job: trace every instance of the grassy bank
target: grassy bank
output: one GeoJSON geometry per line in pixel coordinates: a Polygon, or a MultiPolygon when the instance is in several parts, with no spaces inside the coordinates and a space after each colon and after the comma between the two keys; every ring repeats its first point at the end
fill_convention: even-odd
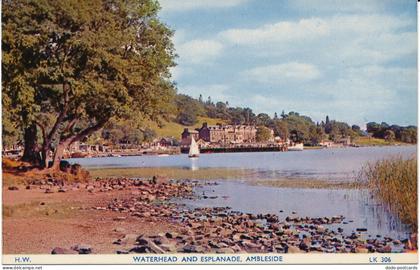
{"type": "Polygon", "coordinates": [[[167,178],[179,180],[182,179],[201,179],[205,180],[218,179],[238,179],[246,177],[250,174],[249,170],[234,169],[222,168],[209,168],[196,170],[192,170],[188,168],[157,167],[144,167],[140,168],[108,168],[88,169],[92,177],[130,177],[149,178],[154,176],[167,178]]]}
{"type": "Polygon", "coordinates": [[[300,188],[323,189],[349,189],[360,188],[362,187],[360,183],[352,182],[336,182],[317,179],[295,178],[263,179],[255,175],[254,170],[244,169],[218,168],[208,168],[196,170],[195,171],[188,168],[158,167],[160,168],[145,167],[147,168],[106,168],[90,169],[89,171],[92,177],[129,177],[150,178],[154,176],[179,180],[186,179],[209,180],[227,180],[238,179],[247,181],[251,184],[265,186],[283,188],[300,188]]]}
{"type": "Polygon", "coordinates": [[[375,196],[388,205],[393,212],[397,214],[404,223],[410,224],[415,232],[417,228],[417,161],[416,157],[405,160],[400,157],[396,157],[368,164],[363,171],[361,176],[362,180],[366,182],[369,189],[371,189],[375,196]]]}
{"type": "Polygon", "coordinates": [[[357,189],[366,188],[366,185],[362,183],[352,182],[341,182],[329,181],[317,179],[277,179],[273,180],[264,180],[256,181],[255,184],[258,185],[283,188],[298,188],[319,189],[357,189]]]}
{"type": "Polygon", "coordinates": [[[400,145],[413,145],[407,143],[396,141],[388,141],[383,139],[370,137],[358,137],[352,142],[355,144],[361,146],[381,146],[400,145]]]}

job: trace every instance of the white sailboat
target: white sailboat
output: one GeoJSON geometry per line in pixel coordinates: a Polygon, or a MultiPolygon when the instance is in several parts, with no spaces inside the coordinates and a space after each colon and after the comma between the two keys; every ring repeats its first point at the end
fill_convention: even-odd
{"type": "Polygon", "coordinates": [[[200,153],[198,144],[196,142],[194,138],[195,137],[192,137],[191,142],[190,148],[189,151],[189,158],[198,158],[200,153]]]}

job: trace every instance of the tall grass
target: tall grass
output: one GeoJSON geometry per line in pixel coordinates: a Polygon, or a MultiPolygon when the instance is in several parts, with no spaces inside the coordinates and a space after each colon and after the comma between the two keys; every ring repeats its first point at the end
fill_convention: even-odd
{"type": "Polygon", "coordinates": [[[374,163],[370,163],[366,165],[361,174],[362,180],[366,181],[368,187],[378,199],[388,205],[391,211],[398,215],[401,220],[412,227],[413,231],[417,231],[417,158],[413,157],[408,159],[404,159],[401,157],[394,157],[387,159],[378,161],[374,163]]]}

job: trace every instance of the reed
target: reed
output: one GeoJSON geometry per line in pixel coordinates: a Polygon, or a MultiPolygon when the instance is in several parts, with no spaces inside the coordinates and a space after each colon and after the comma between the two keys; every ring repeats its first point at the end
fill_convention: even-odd
{"type": "Polygon", "coordinates": [[[413,231],[417,231],[417,157],[412,157],[408,159],[404,159],[401,157],[393,157],[391,158],[382,160],[372,163],[367,164],[362,171],[361,176],[361,180],[364,181],[376,197],[387,205],[391,211],[398,215],[401,220],[412,227],[413,231]]]}

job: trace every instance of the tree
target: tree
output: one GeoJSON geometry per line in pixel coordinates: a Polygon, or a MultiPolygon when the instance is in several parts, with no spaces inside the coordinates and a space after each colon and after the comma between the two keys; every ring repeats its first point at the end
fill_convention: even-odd
{"type": "Polygon", "coordinates": [[[266,142],[270,140],[271,138],[271,130],[268,128],[263,126],[259,126],[257,129],[256,138],[257,142],[266,142]]]}
{"type": "MultiPolygon", "coordinates": [[[[172,33],[157,17],[159,6],[156,1],[148,0],[139,1],[131,0],[126,1],[120,0],[111,1],[101,0],[82,1],[72,0],[64,1],[46,0],[12,0],[3,2],[2,22],[3,32],[2,42],[3,52],[3,95],[10,98],[12,107],[18,116],[20,126],[24,129],[37,125],[42,135],[41,154],[43,168],[47,167],[48,151],[54,150],[53,169],[57,169],[64,150],[69,145],[86,137],[102,128],[112,118],[128,118],[133,115],[158,121],[160,116],[169,113],[169,104],[175,91],[170,78],[169,68],[174,66],[174,49],[171,40],[172,33]]],[[[36,141],[36,137],[32,134],[29,139],[36,141]]]]}
{"type": "Polygon", "coordinates": [[[287,117],[287,115],[286,115],[284,110],[282,110],[281,117],[283,119],[287,117]]]}
{"type": "Polygon", "coordinates": [[[106,138],[114,144],[114,145],[119,144],[124,137],[125,135],[123,131],[119,128],[114,128],[116,129],[111,129],[107,131],[107,136],[106,138]]]}
{"type": "MultiPolygon", "coordinates": [[[[11,106],[11,99],[7,96],[3,96],[2,103],[2,138],[3,150],[14,147],[21,143],[23,139],[23,133],[19,127],[15,112],[11,106]]],[[[37,159],[37,156],[32,158],[37,159]]]]}
{"type": "Polygon", "coordinates": [[[197,115],[191,108],[187,108],[179,114],[177,118],[177,122],[183,125],[190,126],[191,126],[197,123],[197,115]]]}
{"type": "Polygon", "coordinates": [[[276,120],[278,121],[274,121],[274,127],[273,125],[274,131],[274,135],[281,137],[283,140],[287,140],[287,139],[289,136],[289,131],[287,122],[282,120],[276,120]]]}
{"type": "Polygon", "coordinates": [[[417,128],[412,126],[408,126],[410,127],[404,128],[401,132],[401,140],[402,142],[411,143],[417,143],[417,128]]]}
{"type": "Polygon", "coordinates": [[[265,113],[261,113],[256,116],[256,125],[267,126],[269,126],[270,125],[272,120],[271,119],[269,115],[265,113]]]}
{"type": "Polygon", "coordinates": [[[127,142],[133,145],[139,145],[143,142],[145,138],[144,134],[141,130],[137,129],[131,129],[128,133],[127,131],[126,138],[127,142]]]}
{"type": "Polygon", "coordinates": [[[153,130],[149,128],[148,129],[147,127],[143,133],[144,137],[144,141],[149,142],[153,141],[153,140],[156,136],[156,132],[153,130]]]}
{"type": "Polygon", "coordinates": [[[324,136],[324,132],[322,128],[323,127],[315,126],[310,126],[309,131],[309,135],[310,141],[312,145],[317,145],[323,140],[324,136]]]}
{"type": "Polygon", "coordinates": [[[200,103],[200,102],[193,98],[187,95],[180,94],[176,96],[175,102],[177,110],[177,116],[176,121],[181,124],[184,125],[192,125],[196,124],[198,115],[203,115],[204,113],[204,109],[203,104],[200,103]]]}
{"type": "Polygon", "coordinates": [[[281,120],[287,122],[288,131],[289,129],[290,139],[296,142],[302,142],[309,143],[310,141],[310,127],[315,125],[311,118],[303,115],[299,115],[298,113],[294,112],[289,112],[288,116],[283,120],[281,120]]]}
{"type": "Polygon", "coordinates": [[[384,139],[391,142],[395,140],[396,137],[394,132],[391,130],[386,130],[384,134],[384,139]]]}
{"type": "Polygon", "coordinates": [[[342,136],[340,131],[338,127],[339,126],[333,125],[332,125],[330,121],[329,125],[325,125],[327,126],[331,126],[331,128],[329,130],[329,139],[333,141],[335,141],[339,140],[342,136]]]}
{"type": "Polygon", "coordinates": [[[305,135],[302,131],[294,129],[290,131],[290,137],[293,142],[297,143],[301,143],[305,141],[305,135]]]}

